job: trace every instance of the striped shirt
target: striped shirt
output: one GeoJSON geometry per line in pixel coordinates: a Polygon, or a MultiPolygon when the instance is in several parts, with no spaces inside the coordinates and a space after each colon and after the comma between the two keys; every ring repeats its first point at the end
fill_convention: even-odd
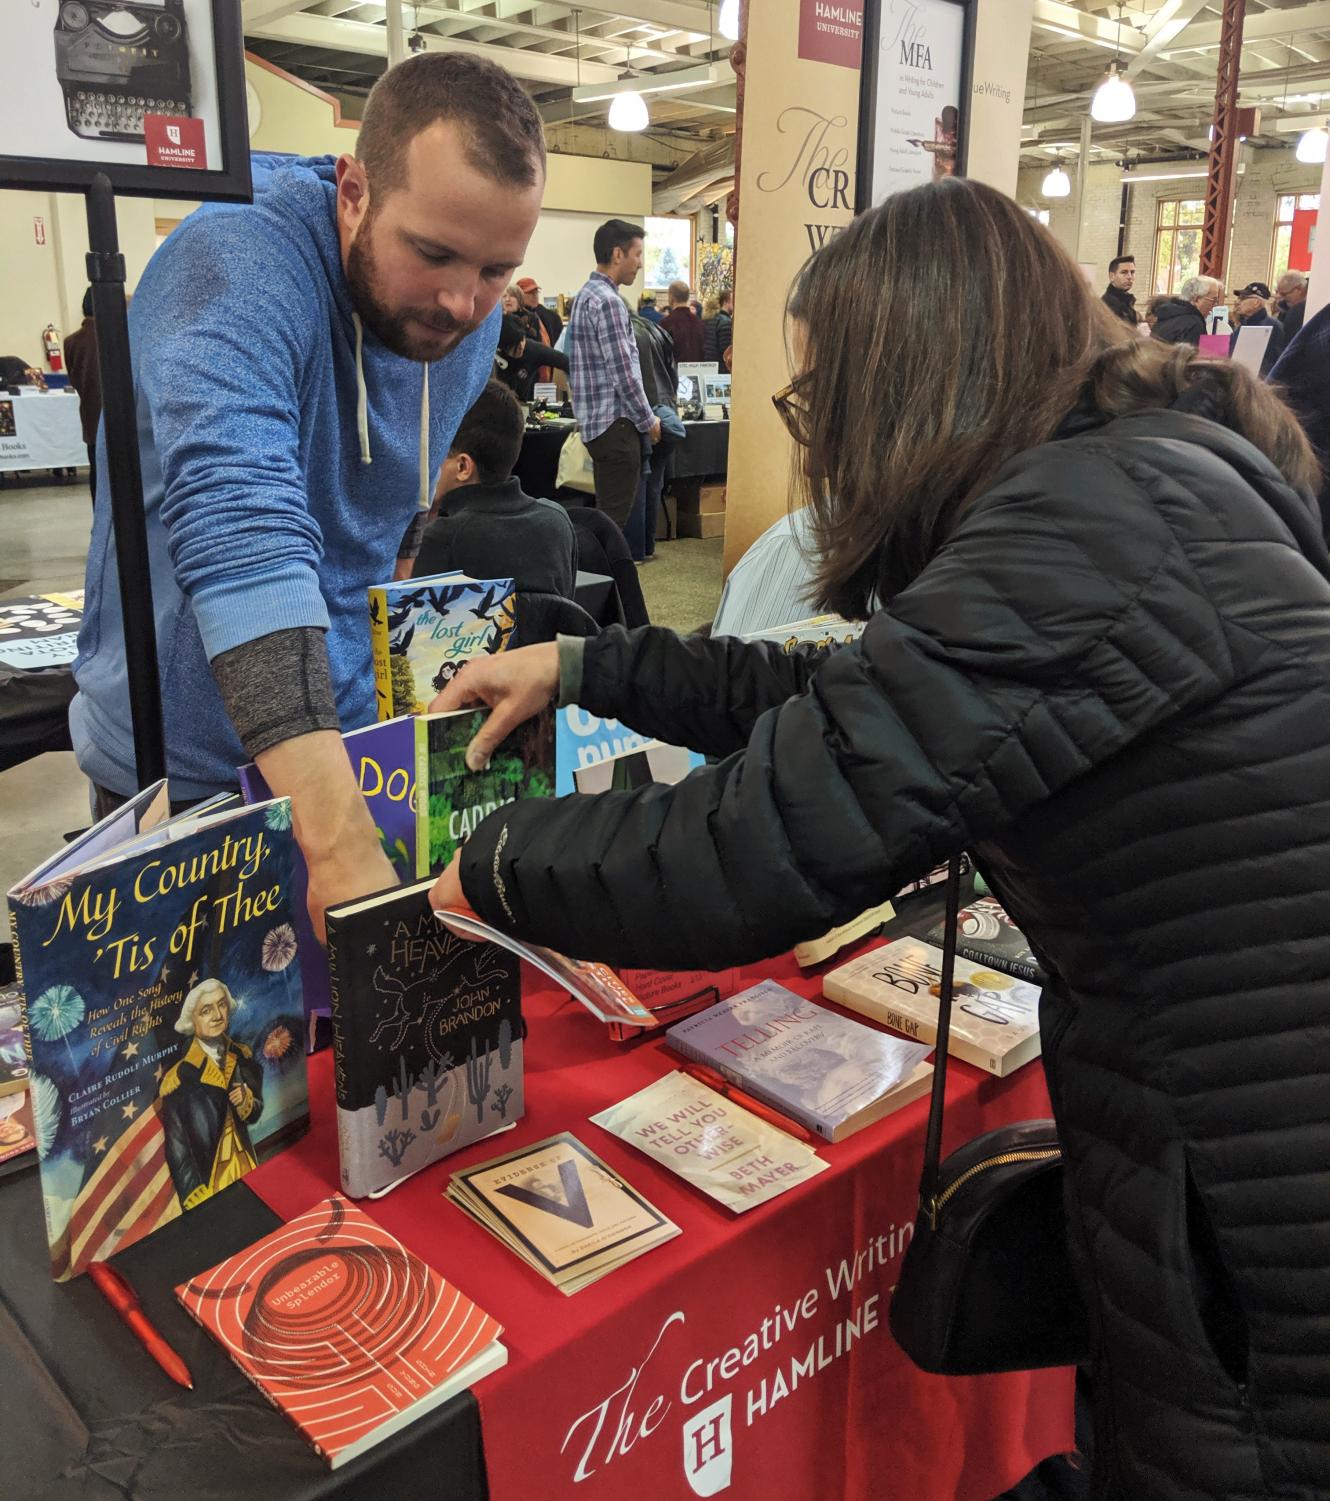
{"type": "Polygon", "coordinates": [[[804,551],[812,549],[804,510],[783,516],[756,539],[738,561],[727,578],[712,628],[712,636],[729,635],[743,636],[798,621],[815,612],[805,594],[811,582],[811,567],[804,551]]]}
{"type": "Polygon", "coordinates": [[[584,442],[600,436],[618,419],[627,418],[641,432],[649,431],[656,419],[644,390],[636,342],[631,331],[627,309],[613,280],[596,270],[576,297],[568,326],[567,352],[573,409],[584,442]]]}

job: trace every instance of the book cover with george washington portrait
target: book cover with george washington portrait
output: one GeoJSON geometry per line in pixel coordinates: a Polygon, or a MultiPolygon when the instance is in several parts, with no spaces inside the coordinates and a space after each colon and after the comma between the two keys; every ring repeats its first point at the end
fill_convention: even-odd
{"type": "Polygon", "coordinates": [[[54,1276],[61,1281],[112,1255],[229,1185],[304,1130],[308,1123],[300,980],[291,904],[293,849],[289,800],[165,820],[166,787],[158,783],[103,822],[8,893],[23,987],[33,1118],[54,1276]]]}

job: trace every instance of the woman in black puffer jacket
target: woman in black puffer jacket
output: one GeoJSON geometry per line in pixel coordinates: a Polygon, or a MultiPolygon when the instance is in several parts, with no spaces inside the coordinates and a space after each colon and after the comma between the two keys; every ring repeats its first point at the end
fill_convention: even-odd
{"type": "Polygon", "coordinates": [[[576,651],[547,646],[466,666],[446,701],[493,704],[477,753],[562,689],[592,712],[726,759],[673,787],[509,805],[483,823],[435,890],[440,901],[468,900],[488,921],[577,954],[653,967],[719,966],[770,955],[845,921],[962,848],[971,849],[1051,976],[1042,1012],[1044,1061],[1069,1167],[1074,1236],[1097,1336],[1094,1494],[1126,1501],[1330,1496],[1330,567],[1310,496],[1318,480],[1308,445],[1280,400],[1237,368],[1138,338],[1108,316],[1054,240],[1007,198],[979,184],[950,180],[897,195],[861,218],[808,262],[792,303],[802,371],[778,403],[801,449],[803,498],[811,508],[821,600],[868,623],[861,642],[824,656],[786,657],[773,647],[612,629],[576,651]],[[1012,288],[1041,287],[1037,320],[1012,288]],[[913,289],[889,310],[877,293],[887,285],[913,289]]]}

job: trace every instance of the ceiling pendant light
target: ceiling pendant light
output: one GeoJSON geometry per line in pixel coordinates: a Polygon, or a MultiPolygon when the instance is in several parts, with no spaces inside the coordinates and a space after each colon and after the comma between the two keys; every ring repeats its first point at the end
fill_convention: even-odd
{"type": "Polygon", "coordinates": [[[1327,148],[1330,143],[1330,135],[1322,125],[1303,132],[1299,137],[1296,147],[1295,155],[1298,162],[1308,164],[1324,164],[1327,158],[1327,148]]]}
{"type": "Polygon", "coordinates": [[[1123,123],[1133,118],[1136,112],[1136,99],[1131,85],[1122,72],[1120,48],[1124,4],[1119,0],[1118,37],[1114,60],[1094,92],[1090,107],[1091,119],[1101,123],[1123,123]]]}
{"type": "MultiPolygon", "coordinates": [[[[647,106],[641,94],[631,89],[615,94],[609,109],[607,121],[609,128],[623,132],[635,132],[644,130],[650,122],[647,106]]],[[[631,44],[628,50],[625,73],[621,75],[621,81],[635,80],[637,76],[631,65],[631,44]]]]}
{"type": "Polygon", "coordinates": [[[730,41],[738,41],[740,36],[740,0],[722,0],[718,20],[718,28],[721,34],[730,41]]]}
{"type": "Polygon", "coordinates": [[[1041,192],[1045,198],[1056,199],[1069,197],[1071,190],[1071,181],[1059,158],[1043,180],[1041,192]]]}

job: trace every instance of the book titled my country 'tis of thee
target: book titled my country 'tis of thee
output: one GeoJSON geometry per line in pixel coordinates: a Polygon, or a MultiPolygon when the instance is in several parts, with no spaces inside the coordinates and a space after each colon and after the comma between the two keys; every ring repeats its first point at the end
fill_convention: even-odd
{"type": "Polygon", "coordinates": [[[347,1199],[335,1194],[242,1251],[175,1289],[178,1300],[273,1404],[291,1420],[332,1469],[346,1463],[507,1362],[501,1326],[467,1296],[415,1256],[347,1199]]]}

